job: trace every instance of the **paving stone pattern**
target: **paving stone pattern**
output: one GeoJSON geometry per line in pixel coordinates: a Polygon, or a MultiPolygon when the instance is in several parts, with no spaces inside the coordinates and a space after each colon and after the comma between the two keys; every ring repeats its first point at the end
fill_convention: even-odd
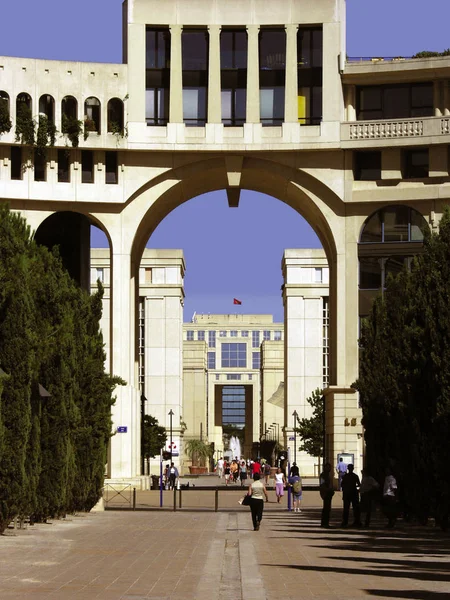
{"type": "MultiPolygon", "coordinates": [[[[320,598],[324,600],[348,600],[366,598],[421,600],[450,600],[450,537],[431,527],[417,527],[400,523],[396,530],[385,530],[383,517],[377,516],[372,530],[332,528],[326,531],[318,526],[320,512],[316,494],[306,499],[301,513],[290,513],[272,503],[266,506],[260,531],[254,533],[248,509],[231,507],[218,513],[195,510],[167,511],[109,511],[76,516],[20,530],[9,530],[0,539],[0,600],[19,599],[47,600],[299,600],[320,598]]],[[[338,525],[341,515],[339,500],[334,500],[333,522],[338,525]]]]}

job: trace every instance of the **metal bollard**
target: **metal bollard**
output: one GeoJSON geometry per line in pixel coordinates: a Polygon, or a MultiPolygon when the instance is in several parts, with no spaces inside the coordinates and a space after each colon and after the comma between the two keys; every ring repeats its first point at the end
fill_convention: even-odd
{"type": "Polygon", "coordinates": [[[174,485],[173,492],[173,511],[176,511],[177,509],[177,500],[176,493],[177,491],[175,486],[174,485]]]}
{"type": "Polygon", "coordinates": [[[183,508],[182,507],[182,491],[180,487],[179,492],[179,509],[183,508]]]}
{"type": "Polygon", "coordinates": [[[215,512],[218,512],[218,503],[219,489],[220,488],[216,487],[215,492],[215,512]]]}
{"type": "Polygon", "coordinates": [[[134,512],[136,509],[136,489],[134,486],[133,491],[133,506],[132,508],[134,512]]]}

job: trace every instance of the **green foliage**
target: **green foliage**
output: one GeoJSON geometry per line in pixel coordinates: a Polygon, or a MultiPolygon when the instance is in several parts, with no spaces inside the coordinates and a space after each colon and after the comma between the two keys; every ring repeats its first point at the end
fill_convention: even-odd
{"type": "Polygon", "coordinates": [[[24,101],[17,103],[16,125],[15,132],[15,138],[16,142],[19,142],[24,145],[33,146],[35,142],[35,131],[36,123],[33,118],[31,110],[24,101]]]}
{"type": "Polygon", "coordinates": [[[448,478],[442,475],[448,470],[447,458],[450,451],[450,307],[448,300],[450,293],[450,214],[447,208],[440,224],[440,233],[426,236],[423,254],[416,258],[411,273],[404,271],[395,278],[389,277],[385,293],[376,300],[371,313],[362,329],[360,377],[354,386],[359,392],[365,430],[367,467],[382,481],[384,466],[390,465],[399,481],[399,487],[408,510],[424,521],[429,514],[438,514],[441,509],[450,498],[450,486],[448,478]]]}
{"type": "Polygon", "coordinates": [[[302,441],[299,450],[307,452],[310,456],[317,457],[321,457],[323,453],[323,438],[324,432],[323,428],[324,410],[324,403],[321,389],[317,388],[306,400],[313,410],[311,418],[304,418],[300,419],[297,417],[298,426],[294,429],[302,441]]]}
{"type": "Polygon", "coordinates": [[[446,49],[442,52],[432,51],[421,51],[412,56],[412,58],[419,58],[417,59],[424,58],[438,57],[445,56],[449,56],[450,54],[450,49],[446,49]]]}
{"type": "Polygon", "coordinates": [[[62,113],[62,133],[66,135],[69,140],[74,148],[79,147],[79,138],[83,131],[83,122],[75,118],[69,117],[62,113]]]}
{"type": "Polygon", "coordinates": [[[46,156],[46,150],[48,146],[53,147],[55,143],[57,130],[55,125],[52,120],[51,122],[46,115],[40,115],[39,120],[36,138],[36,153],[44,157],[46,156]]]}
{"type": "Polygon", "coordinates": [[[99,324],[102,304],[102,288],[93,297],[78,287],[66,272],[56,251],[51,252],[35,243],[23,218],[0,205],[0,367],[9,375],[0,377],[0,533],[13,517],[31,515],[36,521],[78,510],[88,510],[99,500],[103,483],[108,444],[111,434],[111,407],[114,401],[112,394],[114,387],[123,381],[104,373],[105,356],[99,324]],[[39,382],[50,394],[49,398],[39,396],[39,382]]]}
{"type": "Polygon", "coordinates": [[[193,466],[204,466],[207,460],[213,456],[214,451],[211,445],[201,440],[193,438],[187,441],[185,447],[185,451],[191,458],[193,466]]]}
{"type": "Polygon", "coordinates": [[[160,426],[157,419],[149,415],[144,415],[142,431],[141,446],[141,452],[144,457],[148,459],[159,455],[162,448],[164,447],[167,440],[167,433],[164,427],[160,426]]]}
{"type": "Polygon", "coordinates": [[[7,133],[11,130],[12,126],[12,122],[10,118],[8,100],[5,98],[0,97],[0,135],[7,133]]]}

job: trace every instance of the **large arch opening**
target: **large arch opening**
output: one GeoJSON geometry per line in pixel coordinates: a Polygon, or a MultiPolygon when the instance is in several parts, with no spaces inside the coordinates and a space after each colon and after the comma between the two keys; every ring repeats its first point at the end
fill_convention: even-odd
{"type": "MultiPolygon", "coordinates": [[[[142,373],[142,358],[147,349],[141,347],[140,342],[148,337],[141,325],[146,322],[146,313],[139,304],[143,282],[153,286],[151,275],[145,275],[146,271],[141,262],[148,239],[152,240],[152,234],[156,235],[158,227],[162,227],[161,223],[173,212],[190,199],[193,203],[206,192],[210,196],[222,189],[226,190],[230,199],[230,179],[228,171],[234,169],[233,164],[229,170],[223,159],[218,158],[204,161],[174,170],[142,187],[130,200],[140,202],[144,197],[146,206],[136,231],[132,251],[132,272],[134,279],[137,318],[135,335],[136,345],[136,372],[140,373],[139,386],[145,379],[146,375],[142,373]]],[[[274,199],[281,200],[287,210],[295,209],[291,213],[297,217],[303,216],[311,224],[315,234],[316,244],[323,244],[322,257],[331,273],[326,285],[331,291],[336,289],[336,274],[337,250],[335,237],[332,231],[334,225],[333,218],[342,213],[342,204],[331,190],[308,173],[277,165],[276,168],[268,161],[256,158],[240,159],[239,187],[234,191],[244,199],[246,194],[262,192],[271,197],[272,201],[279,205],[274,199]]],[[[189,432],[189,423],[183,420],[186,416],[179,414],[181,410],[186,411],[185,407],[178,406],[177,422],[172,433],[175,435],[175,428],[188,426],[185,436],[208,437],[209,442],[215,434],[215,449],[224,450],[222,433],[224,398],[223,391],[230,385],[241,385],[244,392],[237,394],[246,407],[240,409],[247,413],[248,382],[239,384],[236,379],[236,367],[228,367],[225,362],[225,372],[213,374],[217,385],[211,386],[210,380],[206,386],[205,394],[208,398],[207,402],[203,402],[209,415],[202,415],[203,420],[196,414],[189,419],[194,425],[194,429],[189,432]],[[216,416],[221,412],[222,422],[219,426],[216,416]],[[220,377],[227,377],[225,384],[220,377]],[[219,390],[222,390],[222,397],[218,397],[219,390]],[[216,435],[219,428],[222,435],[216,435]],[[219,380],[215,379],[219,374],[219,380]]],[[[283,383],[280,379],[275,386],[272,381],[272,393],[274,406],[270,407],[275,413],[281,410],[283,417],[266,418],[258,398],[258,408],[252,410],[253,423],[251,435],[253,442],[268,439],[285,443],[288,429],[291,419],[289,408],[283,400],[283,383]],[[270,430],[274,425],[277,421],[277,434],[270,430]]],[[[278,341],[280,346],[284,348],[284,340],[275,340],[275,329],[278,325],[274,322],[265,329],[263,324],[253,327],[242,324],[234,329],[229,322],[226,328],[229,339],[220,341],[229,345],[223,348],[221,342],[218,359],[222,365],[224,353],[229,352],[230,358],[242,351],[239,345],[247,342],[240,339],[243,330],[246,336],[253,329],[259,329],[260,333],[259,347],[262,342],[267,346],[278,341]]],[[[327,298],[326,311],[322,303],[316,323],[320,325],[321,344],[323,344],[322,334],[325,314],[326,314],[327,344],[327,352],[331,351],[336,340],[331,339],[330,315],[333,319],[333,302],[329,303],[327,298]]],[[[184,324],[184,348],[189,336],[194,344],[191,349],[196,351],[195,344],[209,347],[207,328],[197,322],[193,333],[187,331],[184,324]]],[[[162,399],[161,375],[154,375],[161,380],[152,392],[147,386],[143,395],[145,400],[149,400],[153,410],[153,398],[155,394],[162,399]]],[[[162,411],[168,411],[170,402],[159,401],[159,408],[163,425],[167,420],[162,411]]],[[[254,373],[246,373],[246,377],[258,374],[260,380],[261,362],[252,364],[255,369],[254,373]]],[[[206,371],[211,370],[212,358],[206,349],[205,359],[206,371]]],[[[195,309],[186,301],[188,314],[186,320],[192,319],[195,309]]],[[[320,376],[323,377],[323,347],[320,347],[320,376]]],[[[184,218],[184,227],[195,227],[195,220],[184,218]]],[[[191,230],[191,236],[202,240],[202,231],[191,230]]],[[[277,225],[276,219],[270,219],[266,226],[269,230],[277,225]]],[[[253,351],[247,349],[246,360],[253,363],[253,351]]],[[[327,364],[328,382],[332,382],[332,377],[329,360],[327,364]]],[[[302,403],[310,395],[314,388],[303,394],[302,403]]],[[[289,246],[298,247],[302,244],[298,241],[294,244],[284,244],[285,248],[289,246]]],[[[230,243],[238,237],[231,232],[229,238],[230,243]]],[[[245,435],[244,444],[248,455],[249,445],[245,435]]],[[[204,251],[207,256],[213,254],[206,245],[204,251]]],[[[153,358],[157,355],[157,348],[151,347],[153,358]]],[[[302,385],[308,386],[312,380],[305,380],[302,385]]],[[[226,204],[225,193],[222,191],[222,201],[226,204]]],[[[216,329],[216,343],[221,330],[216,329]]],[[[281,258],[281,252],[276,259],[279,265],[281,258]]],[[[187,279],[187,294],[189,298],[189,284],[187,279]]],[[[236,296],[230,289],[227,295],[236,296]]],[[[274,295],[281,292],[278,285],[278,290],[274,291],[274,295]]],[[[186,385],[184,381],[184,394],[186,397],[186,385]]],[[[203,317],[208,310],[203,308],[203,317]]],[[[307,266],[311,267],[311,256],[307,266]]],[[[223,221],[215,226],[225,225],[223,221]]],[[[239,209],[235,209],[234,213],[239,214],[239,209]]],[[[178,230],[178,240],[182,236],[178,230]]],[[[324,387],[321,379],[319,387],[324,387]]],[[[188,350],[185,356],[192,355],[188,350]]],[[[316,279],[312,284],[319,283],[316,279]]],[[[180,243],[174,245],[180,248],[180,243]]],[[[186,363],[186,358],[183,363],[183,368],[186,363]]],[[[314,274],[316,267],[312,267],[314,274]]],[[[222,313],[228,312],[222,309],[222,313]]]]}

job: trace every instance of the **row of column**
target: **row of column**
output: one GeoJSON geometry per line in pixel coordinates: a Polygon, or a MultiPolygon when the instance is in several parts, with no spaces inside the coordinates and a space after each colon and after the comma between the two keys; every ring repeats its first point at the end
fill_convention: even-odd
{"type": "MultiPolygon", "coordinates": [[[[433,100],[434,116],[438,117],[444,115],[446,116],[450,114],[450,80],[437,80],[433,82],[433,100]]],[[[356,85],[345,85],[345,115],[346,121],[357,121],[356,106],[356,85]]]]}
{"type": "MultiPolygon", "coordinates": [[[[259,53],[259,36],[260,26],[249,24],[246,28],[248,37],[247,58],[247,90],[246,123],[260,123],[259,53]]],[[[209,37],[208,104],[208,123],[220,124],[222,120],[221,99],[220,25],[208,25],[209,37]]],[[[298,123],[298,105],[297,36],[298,24],[290,24],[285,26],[286,32],[285,114],[285,122],[298,123]]],[[[169,117],[170,123],[183,123],[182,80],[182,25],[170,25],[171,41],[170,99],[169,117]]]]}

